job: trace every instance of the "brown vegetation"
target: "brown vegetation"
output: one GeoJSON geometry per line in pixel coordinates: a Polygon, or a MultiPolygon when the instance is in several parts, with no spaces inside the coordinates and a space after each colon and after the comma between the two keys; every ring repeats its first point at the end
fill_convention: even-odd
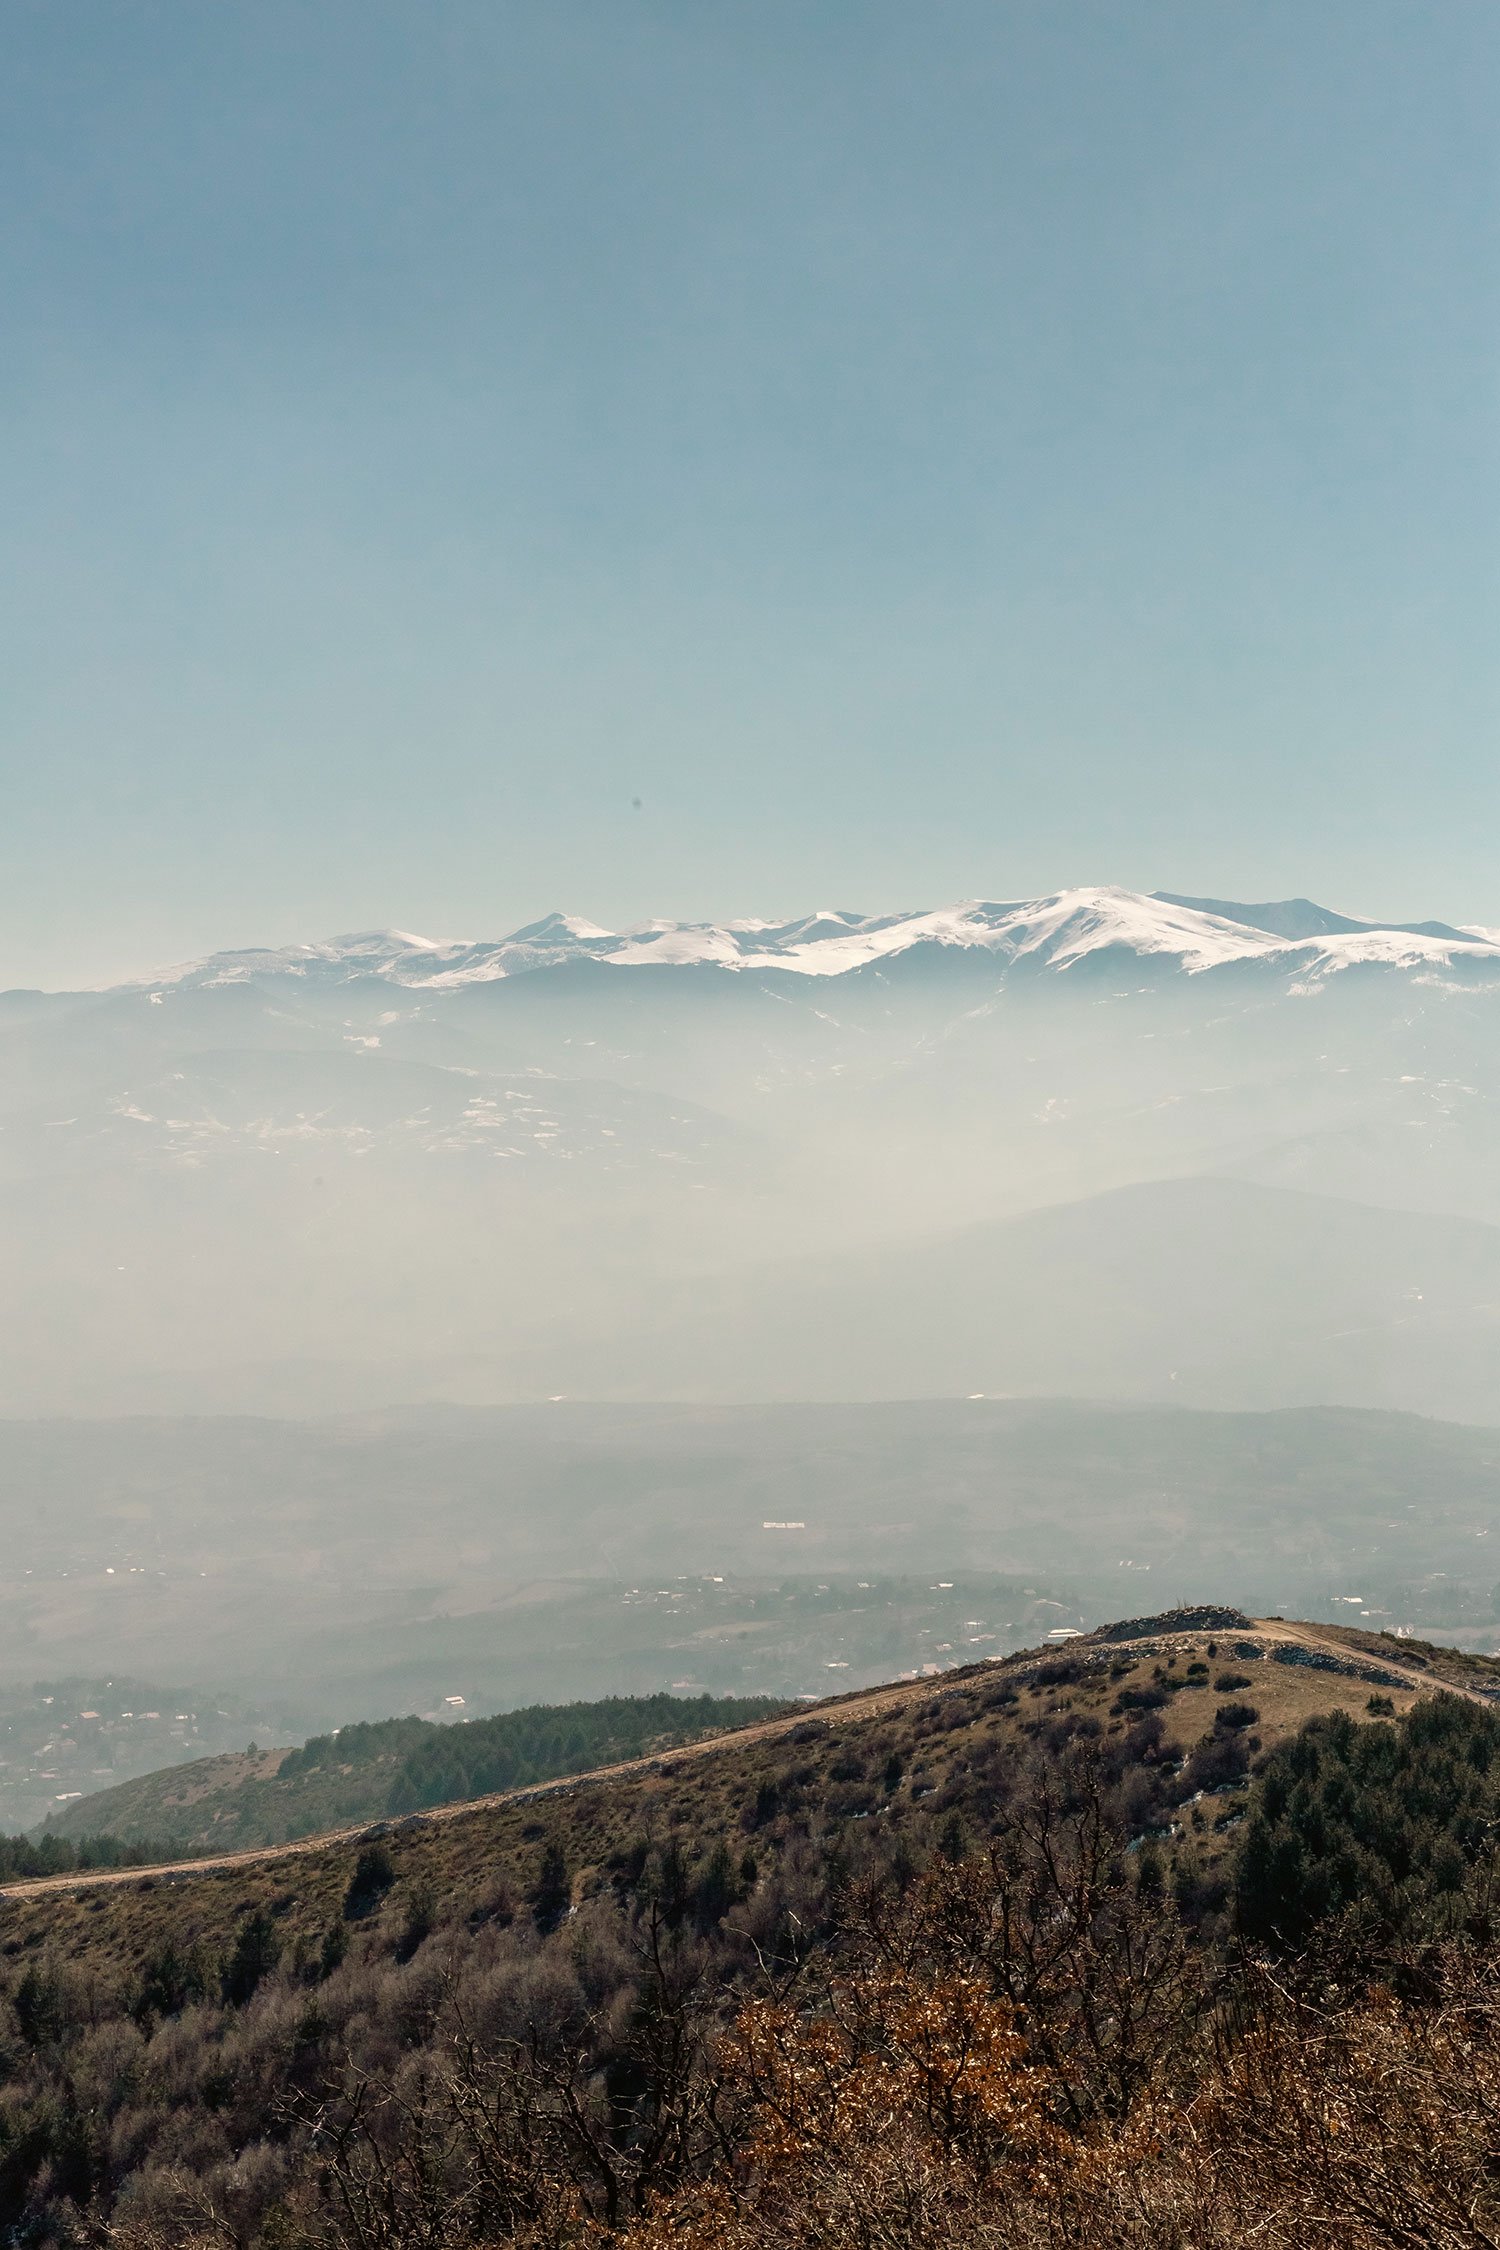
{"type": "Polygon", "coordinates": [[[1386,1927],[1379,1952],[1323,1945],[1277,1965],[1246,1955],[1233,1934],[1235,1863],[1250,1764],[1329,1699],[1362,1719],[1372,1683],[1252,1654],[1259,1637],[1198,1633],[1043,1653],[913,1691],[856,1699],[621,1776],[239,1868],[92,1888],[74,1881],[0,1909],[0,2226],[16,2244],[115,2236],[126,2250],[210,2242],[223,2250],[460,2250],[488,2243],[780,2250],[781,2244],[1187,2246],[1491,2242],[1495,1994],[1485,1935],[1474,1915],[1386,1927]],[[1255,1723],[1220,1722],[1212,1678],[1234,1661],[1254,1674],[1255,1723]]]}

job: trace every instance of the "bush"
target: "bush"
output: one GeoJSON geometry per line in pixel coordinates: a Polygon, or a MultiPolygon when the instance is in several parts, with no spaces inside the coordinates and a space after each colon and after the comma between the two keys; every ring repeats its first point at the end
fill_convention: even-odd
{"type": "Polygon", "coordinates": [[[1215,1728],[1224,1731],[1234,1731],[1247,1729],[1256,1723],[1260,1715],[1257,1706],[1244,1702],[1232,1702],[1219,1706],[1215,1713],[1215,1728]]]}
{"type": "Polygon", "coordinates": [[[1223,1694],[1247,1687],[1252,1684],[1250,1676],[1241,1672],[1231,1670],[1221,1673],[1213,1682],[1215,1692],[1223,1694]]]}
{"type": "Polygon", "coordinates": [[[1249,1768],[1249,1749],[1242,1732],[1217,1733],[1207,1735],[1195,1748],[1173,1787],[1172,1794],[1179,1802],[1198,1793],[1215,1794],[1242,1781],[1249,1768]]]}

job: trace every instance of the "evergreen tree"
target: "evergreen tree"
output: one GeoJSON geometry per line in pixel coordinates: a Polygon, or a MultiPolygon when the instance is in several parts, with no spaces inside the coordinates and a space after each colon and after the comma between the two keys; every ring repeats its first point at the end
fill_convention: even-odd
{"type": "Polygon", "coordinates": [[[531,1897],[531,1904],[538,1929],[545,1934],[558,1926],[571,1905],[571,1881],[561,1843],[554,1837],[546,1843],[542,1855],[538,1880],[531,1897]]]}
{"type": "Polygon", "coordinates": [[[733,1905],[738,1895],[732,1862],[727,1842],[721,1838],[716,1845],[696,1886],[694,1902],[694,1917],[697,1928],[705,1933],[713,1929],[733,1905]]]}
{"type": "Polygon", "coordinates": [[[686,1860],[680,1840],[673,1834],[661,1852],[659,1881],[656,1893],[664,1921],[669,1928],[677,1928],[687,1913],[692,1898],[686,1860]]]}
{"type": "Polygon", "coordinates": [[[250,1999],[261,1981],[277,1964],[281,1952],[280,1940],[270,1915],[263,1909],[259,1909],[244,1920],[222,1976],[222,1994],[226,2005],[240,2006],[250,1999]]]}

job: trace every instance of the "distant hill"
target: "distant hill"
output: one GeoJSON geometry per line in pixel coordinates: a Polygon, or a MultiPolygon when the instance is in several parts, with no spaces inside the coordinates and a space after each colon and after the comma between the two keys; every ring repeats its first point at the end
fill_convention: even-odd
{"type": "Polygon", "coordinates": [[[579,1286],[561,1311],[541,1296],[519,1333],[487,1348],[483,1330],[448,1337],[449,1349],[360,1361],[240,1365],[140,1380],[129,1408],[300,1415],[423,1401],[497,1405],[560,1399],[625,1402],[880,1402],[987,1397],[1122,1400],[1246,1411],[1325,1405],[1404,1411],[1455,1421],[1500,1423],[1500,1225],[1487,1218],[1391,1207],[1367,1158],[1381,1127],[1373,1111],[1345,1138],[1301,1129],[1258,1144],[1236,1142],[1225,1176],[1159,1177],[911,1239],[732,1263],[664,1279],[641,1266],[598,1292],[579,1286]],[[1330,1169],[1339,1169],[1348,1193],[1321,1192],[1330,1169]]]}
{"type": "Polygon", "coordinates": [[[1326,936],[1351,936],[1379,931],[1427,937],[1461,944],[1475,934],[1441,922],[1377,924],[1346,917],[1302,898],[1252,904],[1209,898],[1198,898],[1159,891],[1151,895],[1162,903],[1200,913],[1295,942],[1326,936]]]}
{"type": "MultiPolygon", "coordinates": [[[[170,1765],[226,1753],[255,1737],[265,1741],[288,1737],[292,1715],[281,1695],[250,1701],[219,1688],[167,1686],[121,1669],[0,1685],[0,1834],[26,1831],[67,1804],[170,1765]]],[[[13,1657],[25,1637],[12,1610],[9,1654],[13,1657]]]]}
{"type": "Polygon", "coordinates": [[[787,1705],[769,1698],[683,1698],[660,1694],[557,1706],[538,1706],[464,1724],[439,1725],[413,1717],[354,1724],[294,1749],[215,1757],[159,1771],[78,1801],[47,1823],[45,1832],[71,1838],[109,1835],[127,1842],[147,1838],[186,1850],[267,1847],[326,1830],[514,1788],[675,1747],[779,1714],[787,1705]]]}
{"type": "Polygon", "coordinates": [[[1234,1180],[1204,1178],[1150,1182],[980,1226],[915,1247],[800,1261],[661,1291],[632,1318],[578,1339],[540,1340],[510,1365],[509,1384],[595,1398],[798,1399],[1065,1395],[1245,1410],[1309,1405],[1384,1406],[1460,1420],[1500,1423],[1500,1227],[1234,1180]]]}

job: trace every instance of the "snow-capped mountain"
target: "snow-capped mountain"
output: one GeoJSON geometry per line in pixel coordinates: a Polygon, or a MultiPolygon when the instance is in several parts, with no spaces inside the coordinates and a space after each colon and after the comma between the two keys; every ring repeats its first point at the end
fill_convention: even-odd
{"type": "MultiPolygon", "coordinates": [[[[797,921],[655,922],[623,932],[560,914],[492,940],[439,940],[393,930],[211,958],[95,993],[0,994],[0,1409],[137,1398],[151,1371],[341,1362],[385,1365],[394,1398],[425,1395],[419,1369],[457,1358],[505,1397],[625,1386],[637,1397],[732,1381],[736,1396],[785,1395],[789,1367],[857,1396],[901,1382],[974,1388],[1103,1387],[1113,1352],[1131,1395],[1183,1396],[1185,1345],[1167,1310],[1190,1301],[1203,1392],[1218,1271],[1244,1337],[1268,1322],[1346,1398],[1465,1412],[1488,1396],[1500,1219],[1500,929],[1364,923],[1301,898],[1261,904],[1098,888],[873,916],[828,909],[797,921]],[[1158,1189],[1106,1257],[1110,1196],[1158,1189]],[[1122,1306],[1150,1298],[1160,1347],[1135,1349],[1122,1306]],[[1195,1205],[1185,1190],[1208,1179],[1255,1191],[1251,1203],[1195,1205]],[[1084,1357],[1075,1344],[1085,1303],[1112,1307],[1084,1357]],[[1310,1197],[1338,1206],[1314,1243],[1310,1197]],[[1450,1383],[1460,1333],[1471,1374],[1450,1383]],[[1202,1238],[1187,1291],[1186,1234],[1202,1238]]],[[[1227,1404],[1247,1344],[1222,1343],[1212,1397],[1227,1404]]],[[[1263,1365],[1243,1395],[1264,1404],[1292,1379],[1263,1365]]]]}
{"type": "Polygon", "coordinates": [[[622,968],[697,966],[835,979],[935,949],[987,953],[1000,967],[1065,972],[1105,956],[1146,960],[1193,975],[1253,960],[1316,980],[1361,963],[1411,969],[1485,970],[1500,967],[1500,942],[1492,929],[1360,923],[1297,900],[1256,907],[1094,886],[1018,903],[968,901],[921,912],[866,916],[827,908],[784,925],[752,919],[710,924],[656,920],[620,933],[560,912],[494,941],[432,939],[397,930],[354,934],[285,949],[224,953],[133,981],[136,985],[203,987],[281,977],[330,982],[376,977],[412,989],[443,991],[588,960],[622,968]]]}

